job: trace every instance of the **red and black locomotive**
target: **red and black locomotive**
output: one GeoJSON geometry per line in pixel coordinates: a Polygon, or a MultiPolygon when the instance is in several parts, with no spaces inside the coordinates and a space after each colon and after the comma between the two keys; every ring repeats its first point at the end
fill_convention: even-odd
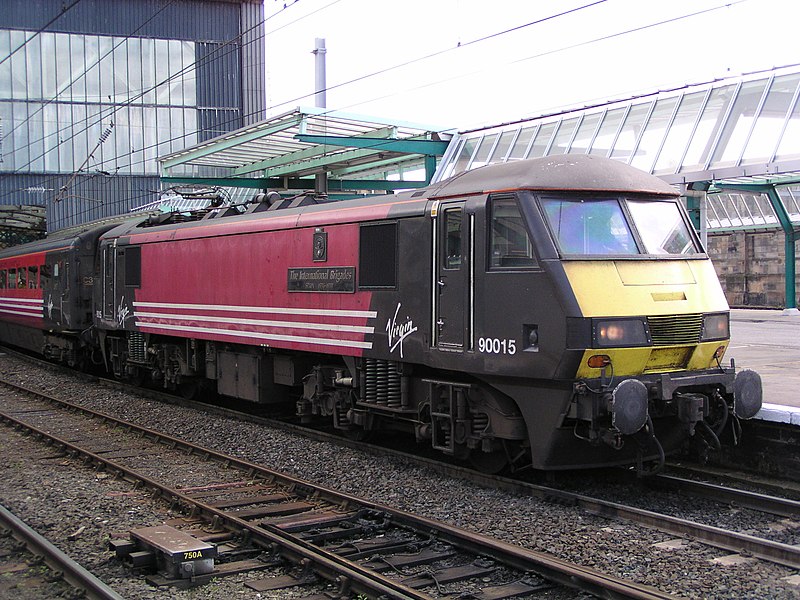
{"type": "Polygon", "coordinates": [[[470,459],[484,469],[516,468],[559,469],[629,463],[674,452],[690,441],[714,448],[727,421],[754,416],[761,404],[761,380],[751,371],[736,373],[721,362],[729,341],[729,309],[711,265],[672,187],[617,161],[568,155],[482,167],[420,190],[376,198],[324,203],[310,196],[284,198],[272,193],[240,210],[233,207],[208,209],[197,214],[139,218],[114,227],[105,225],[0,252],[0,338],[70,364],[93,363],[120,377],[187,391],[210,386],[222,395],[263,403],[292,403],[302,418],[330,417],[336,427],[354,435],[388,429],[403,430],[446,454],[470,459]]]}

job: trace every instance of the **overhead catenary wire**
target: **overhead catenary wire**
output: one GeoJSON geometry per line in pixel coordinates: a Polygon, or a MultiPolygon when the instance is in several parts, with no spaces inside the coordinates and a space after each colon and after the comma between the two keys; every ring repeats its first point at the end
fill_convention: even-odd
{"type": "MultiPolygon", "coordinates": [[[[531,25],[541,21],[555,18],[557,15],[551,15],[551,16],[529,23],[524,24],[516,27],[462,43],[458,47],[444,49],[440,51],[373,72],[329,87],[326,89],[333,89],[385,73],[398,68],[455,50],[461,47],[487,40],[531,25]]],[[[687,18],[729,6],[732,4],[737,4],[747,0],[739,0],[739,2],[728,3],[710,8],[705,10],[664,20],[644,26],[589,40],[580,43],[555,49],[539,54],[510,61],[512,63],[532,59],[568,49],[589,44],[649,28],[687,18]]],[[[296,101],[310,95],[309,94],[274,105],[271,108],[279,107],[296,101]]],[[[572,12],[593,6],[606,0],[600,0],[569,11],[572,12]]],[[[454,78],[442,79],[417,87],[423,87],[445,82],[454,78]]],[[[250,115],[241,115],[230,121],[219,123],[219,125],[223,125],[233,121],[235,122],[245,118],[250,115]]],[[[129,163],[126,165],[117,165],[123,168],[144,163],[147,159],[134,163],[129,163]]],[[[142,150],[151,149],[165,142],[161,140],[156,144],[142,148],[142,150]]],[[[375,99],[369,99],[350,106],[355,106],[363,102],[374,100],[375,99]]],[[[166,141],[173,141],[180,138],[176,137],[166,141]]],[[[119,107],[131,104],[131,101],[119,107]]],[[[255,39],[261,39],[261,35],[255,39]]],[[[161,85],[166,82],[162,82],[157,85],[161,85]]],[[[462,74],[460,77],[467,76],[462,74]]]]}
{"type": "MultiPolygon", "coordinates": [[[[370,73],[352,79],[326,88],[326,91],[335,89],[371,78],[391,71],[454,51],[535,25],[539,24],[605,3],[608,0],[595,0],[586,4],[567,10],[563,11],[510,28],[464,42],[454,46],[407,61],[370,73]]],[[[183,74],[187,69],[197,66],[197,61],[170,77],[166,80],[144,90],[126,102],[116,106],[114,112],[126,106],[130,106],[134,101],[176,77],[183,74]]],[[[282,106],[289,105],[308,97],[311,94],[306,94],[271,106],[267,110],[273,110],[282,106]]],[[[280,30],[301,20],[297,19],[279,28],[260,34],[248,43],[252,43],[261,39],[265,36],[280,30]]],[[[262,23],[259,23],[226,42],[222,47],[229,45],[238,40],[262,23]]],[[[55,149],[58,145],[47,150],[15,171],[24,169],[34,162],[55,149]]],[[[247,114],[216,125],[225,125],[233,122],[242,121],[253,114],[247,114]]],[[[329,4],[300,18],[306,18],[341,1],[336,0],[329,4]]],[[[153,145],[143,147],[142,151],[161,145],[165,141],[160,141],[153,145]]],[[[86,131],[91,127],[101,122],[102,119],[89,125],[82,131],[86,131]]],[[[77,132],[59,143],[70,139],[83,132],[77,132]]],[[[265,23],[279,13],[275,13],[263,21],[265,23]]],[[[180,138],[176,137],[167,140],[171,142],[180,138]]],[[[60,130],[49,136],[59,134],[60,130]]],[[[235,51],[235,47],[229,51],[235,51]]],[[[191,133],[199,133],[199,130],[191,133]]]]}
{"type": "MultiPolygon", "coordinates": [[[[743,3],[749,0],[737,0],[730,4],[730,2],[699,11],[660,21],[618,32],[609,35],[597,37],[574,44],[571,44],[507,62],[508,65],[538,58],[560,52],[571,50],[575,48],[638,32],[693,17],[713,11],[722,9],[734,4],[743,3]]],[[[369,77],[389,72],[395,69],[400,68],[419,60],[439,55],[452,48],[410,61],[404,62],[373,73],[355,78],[327,88],[329,90],[359,81],[369,77]]],[[[447,78],[439,78],[434,81],[407,89],[422,89],[466,77],[472,77],[487,70],[479,69],[447,78]]],[[[461,43],[461,47],[517,30],[530,24],[520,26],[470,41],[461,43]]],[[[340,110],[352,108],[358,105],[393,96],[397,92],[370,98],[336,109],[340,110]]],[[[285,105],[292,105],[297,101],[312,96],[313,92],[272,106],[273,109],[285,105]]],[[[122,167],[129,167],[140,163],[128,163],[122,167]]],[[[598,3],[594,2],[584,6],[589,7],[598,3]]],[[[375,148],[379,148],[381,143],[377,143],[375,148]]],[[[171,138],[171,142],[179,138],[171,138]]]]}

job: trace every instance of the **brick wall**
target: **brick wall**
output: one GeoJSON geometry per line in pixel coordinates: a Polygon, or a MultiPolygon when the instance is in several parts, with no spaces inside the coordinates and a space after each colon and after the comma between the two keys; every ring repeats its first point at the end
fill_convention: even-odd
{"type": "Polygon", "coordinates": [[[745,233],[709,234],[708,239],[708,251],[724,289],[728,302],[732,306],[747,306],[781,308],[785,306],[785,293],[784,278],[785,272],[784,249],[785,239],[782,230],[756,233],[745,233]]]}

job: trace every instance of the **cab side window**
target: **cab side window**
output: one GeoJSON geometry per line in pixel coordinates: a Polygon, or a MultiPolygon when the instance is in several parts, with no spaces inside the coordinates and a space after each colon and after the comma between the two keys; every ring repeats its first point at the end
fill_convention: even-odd
{"type": "Polygon", "coordinates": [[[446,234],[445,253],[445,269],[459,269],[462,261],[462,212],[460,208],[453,208],[445,211],[446,234]]]}
{"type": "Polygon", "coordinates": [[[508,196],[492,197],[490,205],[489,262],[489,270],[498,270],[526,268],[536,267],[537,263],[527,229],[514,197],[508,196]]]}

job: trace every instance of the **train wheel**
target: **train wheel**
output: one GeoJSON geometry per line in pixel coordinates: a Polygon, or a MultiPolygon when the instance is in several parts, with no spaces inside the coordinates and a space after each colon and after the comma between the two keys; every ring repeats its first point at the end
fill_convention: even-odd
{"type": "Polygon", "coordinates": [[[505,450],[501,449],[490,452],[486,452],[479,450],[472,450],[469,457],[470,462],[475,469],[484,473],[491,474],[496,474],[502,471],[509,465],[508,457],[505,450]]]}
{"type": "Polygon", "coordinates": [[[184,379],[178,384],[178,389],[182,397],[187,400],[195,400],[199,396],[200,388],[199,383],[193,379],[184,379]]]}

